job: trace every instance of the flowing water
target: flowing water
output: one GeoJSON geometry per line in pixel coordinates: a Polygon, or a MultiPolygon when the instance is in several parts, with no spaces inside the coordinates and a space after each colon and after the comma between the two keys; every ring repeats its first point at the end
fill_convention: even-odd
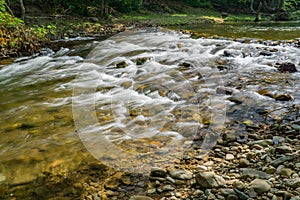
{"type": "Polygon", "coordinates": [[[60,170],[64,171],[76,168],[84,160],[91,159],[90,154],[111,167],[132,171],[147,171],[150,167],[167,165],[174,159],[182,156],[183,152],[192,148],[195,142],[201,140],[202,149],[207,151],[213,147],[219,134],[231,125],[232,133],[238,136],[248,133],[241,122],[251,119],[255,125],[264,121],[260,110],[276,110],[268,120],[272,120],[286,109],[277,109],[300,104],[300,73],[279,73],[275,64],[289,62],[295,64],[299,72],[300,48],[289,44],[269,45],[261,43],[241,43],[228,40],[206,39],[193,39],[188,35],[170,31],[151,28],[127,31],[102,41],[90,41],[68,49],[64,47],[58,52],[32,58],[20,60],[12,64],[3,66],[0,72],[0,182],[11,184],[19,184],[33,180],[40,173],[60,166],[60,170]],[[293,97],[293,101],[277,101],[273,98],[258,93],[262,88],[273,94],[287,94],[293,97]]]}
{"type": "Polygon", "coordinates": [[[177,27],[177,29],[183,29],[192,30],[199,33],[199,35],[207,37],[211,36],[229,38],[253,38],[265,40],[289,40],[294,39],[300,37],[300,21],[289,21],[285,22],[246,22],[248,23],[242,22],[238,22],[216,23],[205,23],[200,26],[198,25],[194,26],[192,25],[177,27]]]}

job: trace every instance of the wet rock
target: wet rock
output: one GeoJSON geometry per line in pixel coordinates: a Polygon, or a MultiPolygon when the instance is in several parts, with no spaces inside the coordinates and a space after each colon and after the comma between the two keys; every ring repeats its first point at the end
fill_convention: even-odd
{"type": "Polygon", "coordinates": [[[170,185],[164,185],[162,189],[162,190],[166,192],[167,191],[172,191],[176,189],[172,186],[170,185]]]}
{"type": "Polygon", "coordinates": [[[121,62],[116,64],[116,68],[124,68],[128,66],[129,65],[125,62],[127,61],[123,61],[121,62]]]}
{"type": "Polygon", "coordinates": [[[279,172],[279,174],[286,177],[290,177],[294,172],[294,171],[288,168],[281,168],[279,172]]]}
{"type": "Polygon", "coordinates": [[[243,175],[248,176],[254,176],[255,178],[266,179],[270,178],[271,176],[271,175],[261,171],[255,170],[257,169],[247,168],[242,168],[241,170],[243,174],[243,175]]]}
{"type": "Polygon", "coordinates": [[[135,195],[136,196],[131,196],[129,200],[153,200],[153,199],[147,196],[143,196],[135,195]]]}
{"type": "Polygon", "coordinates": [[[279,146],[275,148],[275,152],[278,153],[282,154],[289,153],[293,152],[292,148],[286,145],[281,145],[283,146],[279,146]]]}
{"type": "Polygon", "coordinates": [[[175,183],[176,182],[175,179],[174,179],[171,177],[167,176],[166,179],[168,181],[171,183],[175,183]]]}
{"type": "Polygon", "coordinates": [[[236,157],[232,154],[226,154],[225,159],[226,160],[232,160],[236,157]]]}
{"type": "Polygon", "coordinates": [[[186,170],[170,170],[169,173],[172,178],[182,180],[187,180],[192,179],[193,175],[192,173],[186,170]]]}
{"type": "Polygon", "coordinates": [[[106,181],[105,185],[104,185],[106,189],[113,189],[111,190],[116,189],[117,189],[120,183],[118,179],[116,178],[110,178],[110,179],[106,181]]]}
{"type": "Polygon", "coordinates": [[[273,54],[271,52],[267,51],[262,51],[258,54],[264,56],[272,56],[273,54]]]}
{"type": "Polygon", "coordinates": [[[229,100],[229,101],[239,105],[240,104],[244,103],[243,102],[243,101],[235,97],[230,97],[226,99],[229,100]]]}
{"type": "Polygon", "coordinates": [[[261,95],[270,97],[278,101],[290,101],[294,99],[292,95],[288,94],[274,94],[270,92],[270,91],[266,89],[263,89],[256,92],[259,93],[261,95]]]}
{"type": "Polygon", "coordinates": [[[222,72],[225,72],[229,70],[227,66],[224,66],[221,65],[217,66],[217,69],[222,72]]]}
{"type": "Polygon", "coordinates": [[[250,198],[248,195],[238,189],[234,189],[235,192],[239,198],[239,199],[244,200],[246,200],[250,198]]]}
{"type": "Polygon", "coordinates": [[[182,67],[189,68],[193,68],[193,65],[189,63],[183,62],[184,63],[180,63],[179,66],[182,67]]]}
{"type": "Polygon", "coordinates": [[[285,142],[286,139],[283,137],[278,136],[274,136],[273,139],[273,144],[277,145],[281,143],[285,142]]]}
{"type": "Polygon", "coordinates": [[[224,196],[233,195],[235,194],[235,191],[232,189],[226,188],[221,190],[221,194],[224,196]]]}
{"type": "Polygon", "coordinates": [[[152,194],[156,193],[156,188],[151,188],[153,189],[149,189],[147,192],[148,194],[152,194]]]}
{"type": "Polygon", "coordinates": [[[291,129],[292,128],[297,131],[300,131],[300,125],[296,124],[292,124],[294,125],[291,125],[291,129]]]}
{"type": "Polygon", "coordinates": [[[245,183],[239,180],[235,180],[233,183],[233,187],[239,190],[244,190],[247,186],[245,183]]]}
{"type": "Polygon", "coordinates": [[[286,63],[276,63],[275,67],[277,67],[280,72],[291,72],[289,73],[297,72],[297,70],[295,64],[288,62],[284,62],[286,63]]]}
{"type": "Polygon", "coordinates": [[[235,195],[231,194],[232,195],[227,196],[226,200],[239,200],[239,197],[235,195]]]}
{"type": "Polygon", "coordinates": [[[287,186],[294,188],[296,188],[300,187],[300,178],[294,178],[290,179],[285,179],[285,182],[287,186]]]}
{"type": "Polygon", "coordinates": [[[226,57],[237,57],[242,56],[243,58],[243,53],[239,51],[235,50],[230,50],[226,49],[225,51],[224,49],[223,55],[226,57]]]}
{"type": "Polygon", "coordinates": [[[270,164],[275,167],[276,167],[285,162],[290,161],[296,158],[297,156],[298,155],[295,154],[286,156],[285,155],[279,158],[272,161],[271,162],[270,164]]]}
{"type": "Polygon", "coordinates": [[[271,189],[271,185],[266,181],[261,179],[255,179],[249,184],[249,188],[250,190],[252,189],[259,194],[261,194],[266,192],[270,190],[271,189]]]}
{"type": "Polygon", "coordinates": [[[167,173],[167,171],[165,169],[157,167],[152,167],[154,168],[151,168],[150,176],[159,177],[164,177],[167,173]]]}
{"type": "Polygon", "coordinates": [[[228,88],[224,88],[218,87],[216,90],[216,94],[217,94],[232,95],[233,91],[232,90],[228,88]]]}
{"type": "Polygon", "coordinates": [[[91,164],[90,162],[88,166],[90,170],[97,170],[104,171],[108,170],[108,167],[102,163],[98,162],[92,162],[91,164]]]}
{"type": "Polygon", "coordinates": [[[290,101],[294,100],[293,96],[289,94],[276,94],[278,95],[274,95],[273,98],[278,101],[290,101]]]}
{"type": "Polygon", "coordinates": [[[137,58],[136,61],[136,65],[142,65],[148,60],[150,59],[146,57],[141,57],[143,58],[137,58]]]}
{"type": "Polygon", "coordinates": [[[265,172],[268,174],[272,174],[276,172],[276,168],[272,167],[274,166],[269,166],[266,170],[265,172]]]}
{"type": "Polygon", "coordinates": [[[257,93],[263,96],[267,96],[273,98],[274,96],[270,91],[266,89],[262,89],[262,90],[257,91],[257,93]]]}
{"type": "Polygon", "coordinates": [[[272,140],[268,139],[264,140],[262,140],[252,141],[247,143],[248,146],[259,145],[263,147],[267,147],[267,146],[272,144],[274,142],[272,140]]]}
{"type": "Polygon", "coordinates": [[[246,159],[241,159],[239,162],[239,167],[246,167],[250,165],[250,162],[246,159]]]}
{"type": "Polygon", "coordinates": [[[196,178],[197,183],[202,187],[209,188],[214,188],[224,186],[226,185],[226,183],[222,176],[217,175],[213,172],[201,172],[197,174],[195,178],[196,178]]]}

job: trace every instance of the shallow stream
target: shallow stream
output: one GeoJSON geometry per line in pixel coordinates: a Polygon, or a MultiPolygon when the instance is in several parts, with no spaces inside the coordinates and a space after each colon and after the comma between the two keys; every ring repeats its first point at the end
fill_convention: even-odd
{"type": "Polygon", "coordinates": [[[90,154],[111,167],[129,171],[148,171],[150,167],[167,165],[175,158],[179,158],[194,145],[195,140],[201,139],[202,148],[208,151],[213,147],[218,136],[230,125],[231,132],[238,137],[247,133],[246,128],[242,122],[249,120],[255,125],[264,122],[265,118],[261,114],[262,110],[275,111],[266,119],[272,121],[287,110],[283,108],[300,104],[300,49],[294,45],[300,39],[295,39],[293,44],[285,43],[271,45],[255,41],[246,43],[222,39],[192,39],[190,35],[154,28],[127,31],[102,41],[90,41],[34,58],[20,59],[14,63],[0,68],[0,183],[21,184],[35,179],[38,174],[59,166],[61,171],[72,170],[85,160],[92,159],[90,154]],[[288,63],[294,63],[298,71],[294,73],[281,73],[276,67],[276,63],[288,63]],[[275,95],[288,95],[293,98],[282,101],[260,94],[263,89],[275,95]]]}

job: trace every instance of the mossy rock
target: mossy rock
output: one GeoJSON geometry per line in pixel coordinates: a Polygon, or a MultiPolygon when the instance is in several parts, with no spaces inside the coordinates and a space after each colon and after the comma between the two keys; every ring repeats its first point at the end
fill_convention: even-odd
{"type": "Polygon", "coordinates": [[[137,58],[136,61],[136,65],[142,65],[150,59],[147,57],[140,57],[142,58],[137,58]]]}

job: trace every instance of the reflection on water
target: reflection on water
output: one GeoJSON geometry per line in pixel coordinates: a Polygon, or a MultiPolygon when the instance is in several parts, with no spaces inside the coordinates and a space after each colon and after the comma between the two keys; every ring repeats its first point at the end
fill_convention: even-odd
{"type": "Polygon", "coordinates": [[[300,21],[295,21],[293,22],[260,22],[256,23],[252,22],[235,22],[217,23],[211,24],[213,23],[206,23],[201,25],[177,27],[175,28],[191,30],[199,33],[199,36],[206,36],[204,37],[215,36],[229,38],[253,38],[267,40],[288,40],[298,38],[300,37],[300,21]]]}
{"type": "MultiPolygon", "coordinates": [[[[258,111],[262,109],[271,110],[294,104],[299,105],[300,90],[299,73],[280,73],[274,65],[278,62],[294,62],[299,72],[300,49],[292,46],[269,46],[261,44],[246,44],[226,40],[194,39],[187,35],[157,29],[129,31],[100,42],[88,42],[83,48],[86,53],[89,48],[91,54],[78,56],[74,52],[80,52],[81,45],[75,50],[63,49],[55,54],[22,61],[3,67],[0,71],[0,181],[17,184],[34,179],[41,172],[61,165],[60,171],[75,168],[82,161],[90,158],[84,146],[98,158],[102,158],[107,163],[115,159],[124,164],[125,168],[140,162],[158,164],[171,162],[172,158],[180,156],[191,144],[195,138],[200,137],[210,127],[212,131],[223,122],[221,117],[226,117],[226,124],[251,119],[259,123],[263,120],[258,111]],[[266,89],[273,93],[293,95],[295,101],[277,101],[271,97],[260,95],[257,91],[266,89]],[[223,113],[224,103],[227,107],[227,116],[223,113]],[[148,153],[154,153],[155,157],[147,158],[148,153]],[[82,133],[81,140],[76,133],[82,133]],[[118,147],[117,151],[111,151],[114,147],[118,147]]],[[[239,133],[247,132],[239,126],[239,133]]],[[[272,115],[281,115],[279,110],[272,115]]]]}

